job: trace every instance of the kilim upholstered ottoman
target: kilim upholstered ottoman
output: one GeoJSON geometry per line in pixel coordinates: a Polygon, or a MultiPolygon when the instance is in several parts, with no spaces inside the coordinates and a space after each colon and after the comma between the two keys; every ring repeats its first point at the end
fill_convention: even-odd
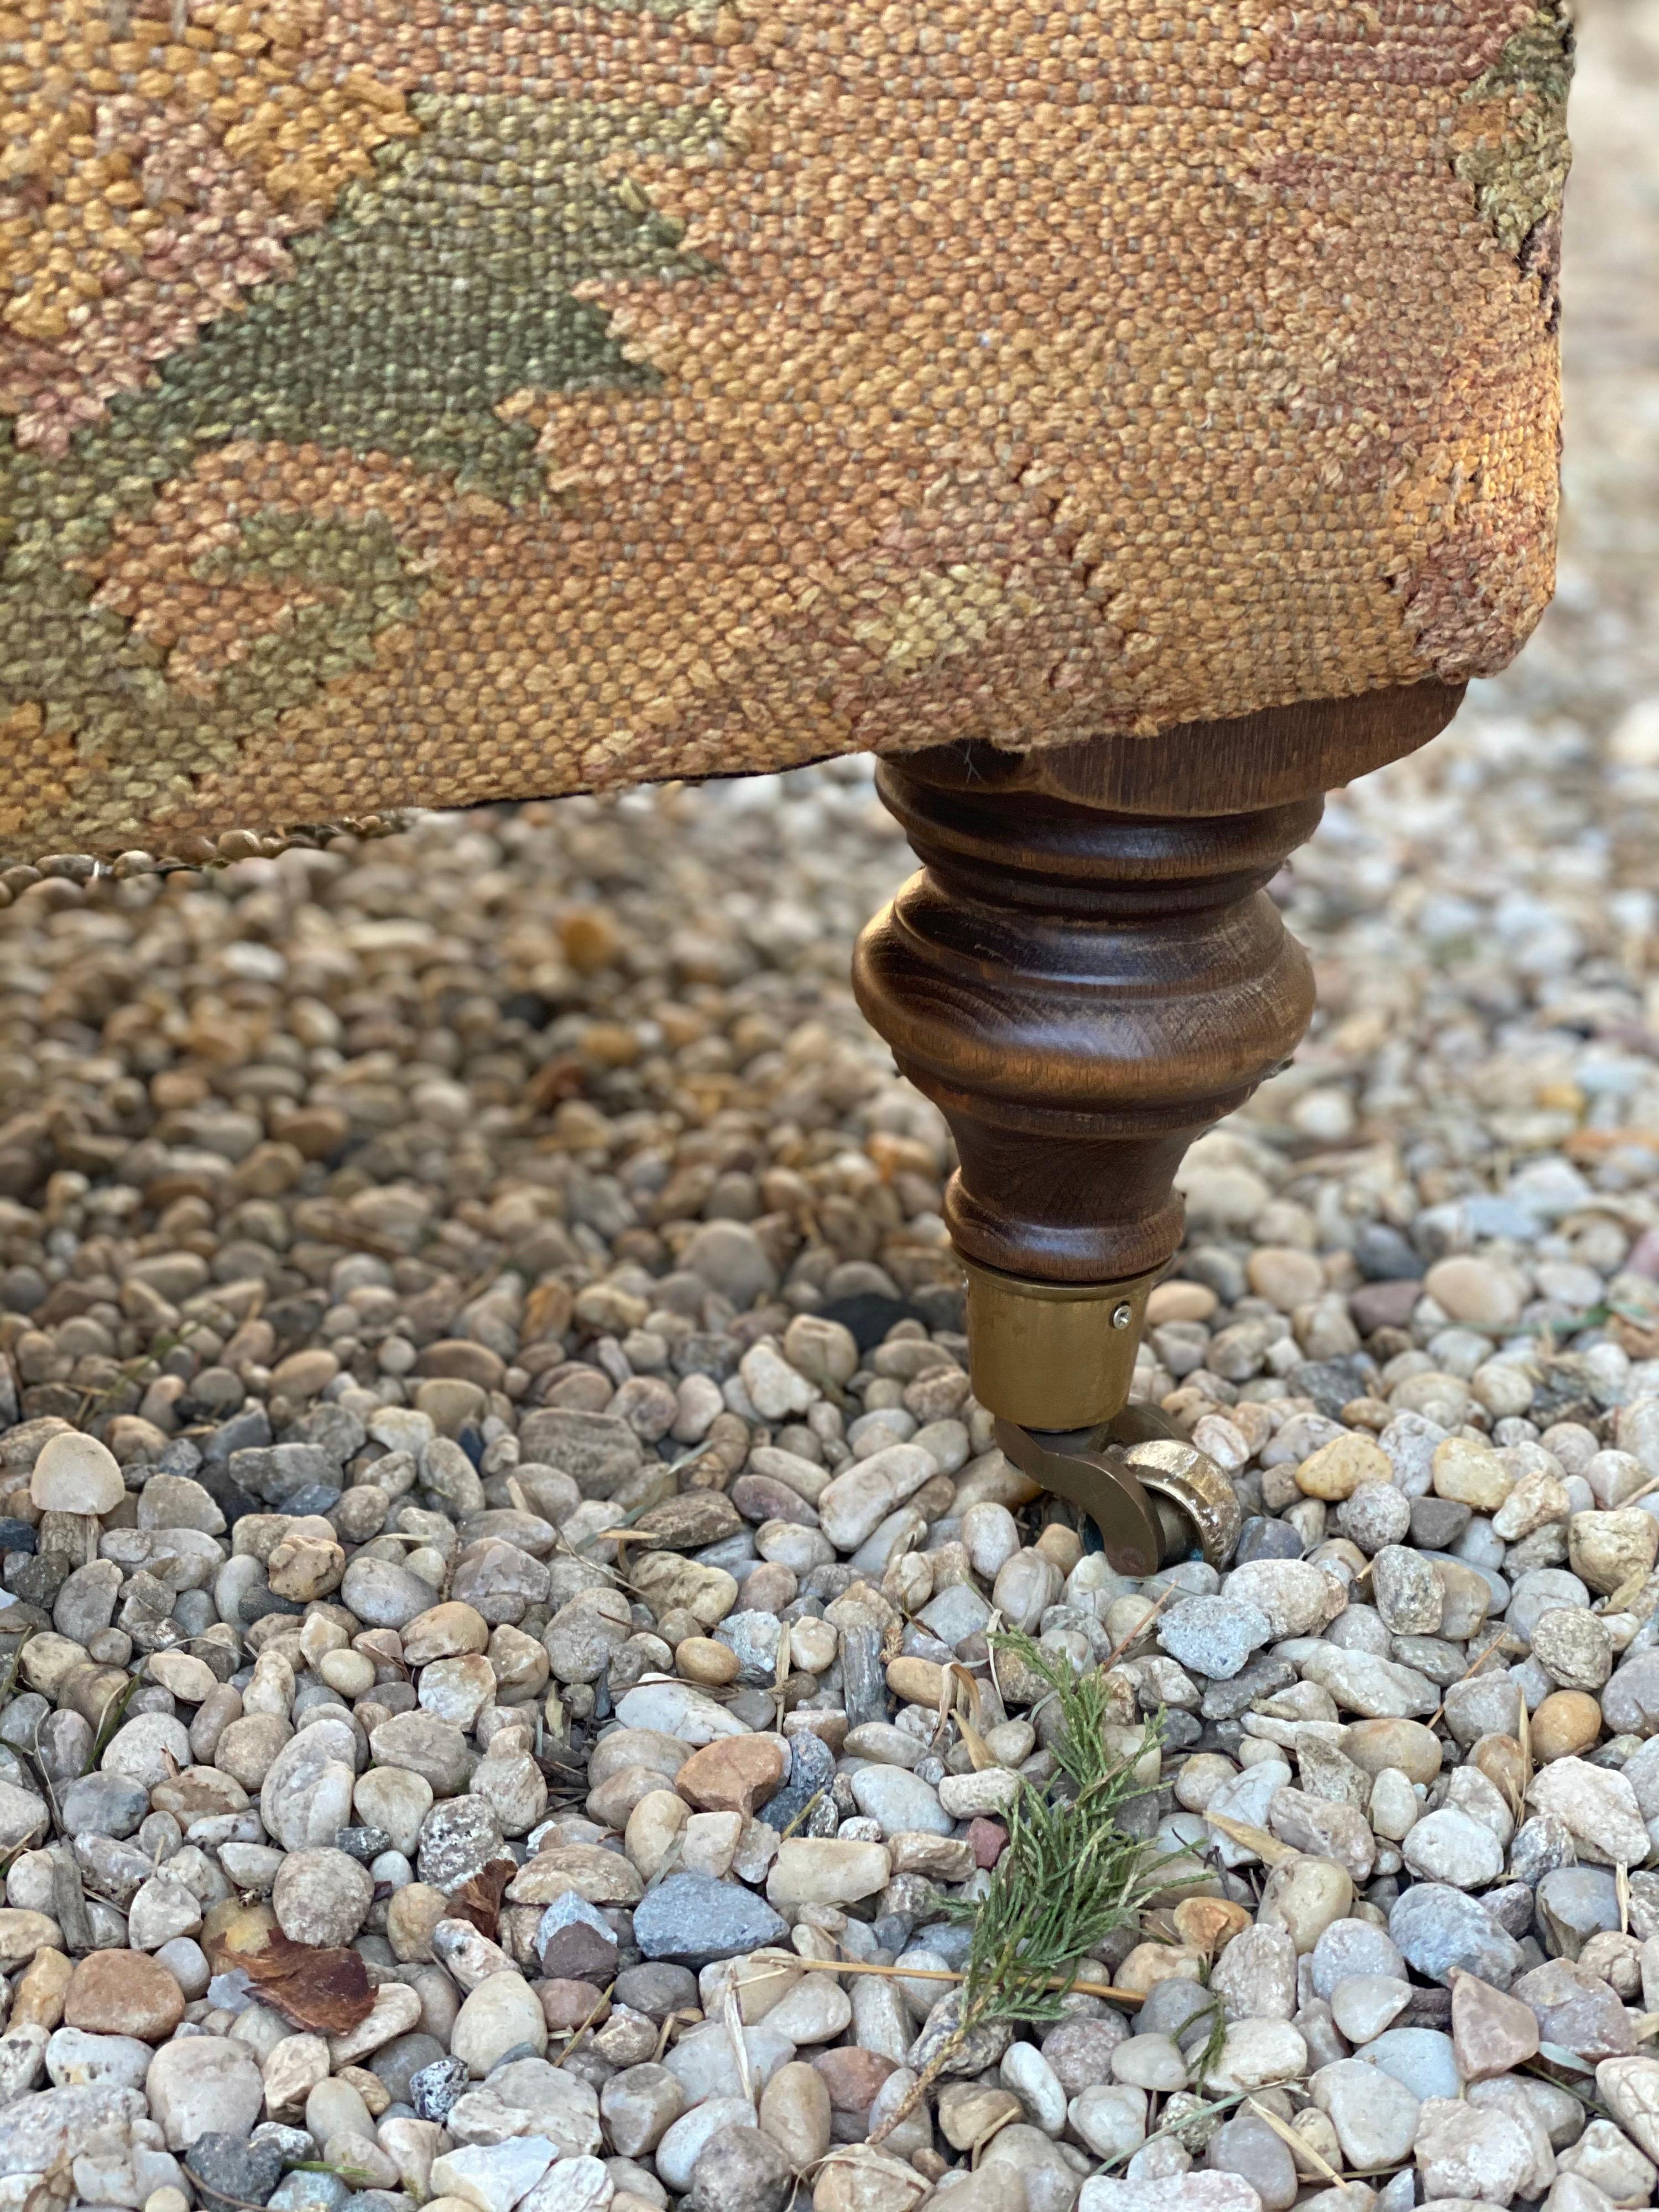
{"type": "MultiPolygon", "coordinates": [[[[1322,791],[1426,739],[1527,635],[1550,593],[1557,478],[1556,267],[1571,33],[1558,0],[9,0],[1,9],[0,854],[12,895],[33,875],[223,860],[392,811],[767,769],[866,749],[925,865],[860,948],[861,1001],[958,1136],[950,1224],[969,1271],[975,1389],[1057,1484],[1121,1404],[1146,1291],[1179,1239],[1170,1177],[1184,1145],[1290,1051],[1310,1012],[1309,972],[1261,887],[1316,819],[1322,791]]],[[[1122,1555],[1182,1537],[1125,1475],[1122,1555]]]]}

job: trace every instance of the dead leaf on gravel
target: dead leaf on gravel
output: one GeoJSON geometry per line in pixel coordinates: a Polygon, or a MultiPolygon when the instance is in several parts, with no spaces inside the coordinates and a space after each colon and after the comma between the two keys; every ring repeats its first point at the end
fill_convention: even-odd
{"type": "Polygon", "coordinates": [[[327,2036],[344,2035],[361,2024],[374,2008],[374,1996],[365,1960],[352,1948],[315,1948],[294,1942],[275,1929],[266,1947],[258,1952],[238,1954],[234,1962],[246,1970],[254,1996],[278,2011],[297,2030],[327,2036]]]}
{"type": "Polygon", "coordinates": [[[467,1919],[483,1936],[493,1941],[497,1936],[501,1907],[506,1887],[519,1870],[514,1862],[505,1857],[491,1860],[479,1874],[469,1879],[453,1893],[449,1901],[449,1917],[467,1919]]]}

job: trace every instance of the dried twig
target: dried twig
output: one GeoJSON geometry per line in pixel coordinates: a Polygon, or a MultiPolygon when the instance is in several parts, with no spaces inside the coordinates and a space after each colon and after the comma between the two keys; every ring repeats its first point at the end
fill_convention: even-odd
{"type": "Polygon", "coordinates": [[[615,1982],[605,1988],[589,2013],[571,2035],[558,2059],[553,2062],[556,2067],[560,2066],[578,2049],[609,2004],[615,1982]]]}
{"type": "Polygon", "coordinates": [[[780,1843],[795,1835],[819,1803],[823,1802],[825,1793],[821,1786],[809,1798],[781,1833],[780,1843]]]}
{"type": "Polygon", "coordinates": [[[1252,2095],[1245,2100],[1249,2110],[1264,2122],[1292,2152],[1307,2159],[1332,2185],[1340,2188],[1346,2185],[1343,2174],[1331,2165],[1310,2141],[1252,2095]]]}
{"type": "Polygon", "coordinates": [[[1146,1634],[1158,1615],[1176,1594],[1176,1586],[1172,1583],[1167,1585],[1140,1621],[1109,1650],[1101,1667],[1102,1673],[1108,1671],[1126,1651],[1146,1634]]]}
{"type": "Polygon", "coordinates": [[[118,1728],[129,1701],[138,1686],[141,1677],[135,1674],[130,1677],[125,1686],[106,1706],[82,1774],[87,1775],[96,1770],[109,1742],[118,1728]]]}

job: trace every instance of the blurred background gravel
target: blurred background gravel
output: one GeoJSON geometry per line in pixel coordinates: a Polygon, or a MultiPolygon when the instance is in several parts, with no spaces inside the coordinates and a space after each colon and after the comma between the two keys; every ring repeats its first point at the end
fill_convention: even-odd
{"type": "MultiPolygon", "coordinates": [[[[909,866],[859,763],[773,780],[426,819],[390,841],[82,892],[47,883],[0,916],[0,1302],[22,1412],[173,1426],[270,1392],[272,1365],[322,1347],[361,1381],[429,1376],[433,1342],[475,1341],[479,1387],[529,1397],[572,1325],[559,1297],[526,1303],[553,1275],[574,1294],[620,1264],[660,1272],[711,1218],[750,1223],[799,1308],[880,1278],[903,1293],[954,1280],[936,1210],[949,1158],[938,1117],[903,1086],[854,1009],[845,975],[852,936],[909,866]],[[276,1316],[266,1357],[222,1355],[241,1322],[276,1316]],[[194,1255],[150,1284],[143,1261],[194,1255]]],[[[1376,1272],[1393,1232],[1395,1270],[1492,1234],[1638,1286],[1659,1271],[1659,1071],[1656,1071],[1659,695],[1659,0],[1590,0],[1584,15],[1566,251],[1567,515],[1558,603],[1513,671],[1476,690],[1452,732],[1422,754],[1338,796],[1277,890],[1319,965],[1322,1007],[1295,1064],[1188,1167],[1194,1238],[1316,1245],[1335,1291],[1376,1272]],[[1604,1201],[1594,1234],[1558,1225],[1587,1189],[1604,1201]]]]}

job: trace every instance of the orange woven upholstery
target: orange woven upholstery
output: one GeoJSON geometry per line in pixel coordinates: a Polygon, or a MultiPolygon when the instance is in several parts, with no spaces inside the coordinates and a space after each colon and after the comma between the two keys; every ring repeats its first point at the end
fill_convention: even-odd
{"type": "Polygon", "coordinates": [[[1263,0],[14,0],[0,16],[7,301],[1,322],[0,854],[240,851],[290,825],[979,738],[1016,748],[1173,724],[1498,668],[1527,635],[1550,593],[1558,471],[1555,257],[1570,35],[1555,0],[1391,0],[1319,8],[1263,0]]]}

